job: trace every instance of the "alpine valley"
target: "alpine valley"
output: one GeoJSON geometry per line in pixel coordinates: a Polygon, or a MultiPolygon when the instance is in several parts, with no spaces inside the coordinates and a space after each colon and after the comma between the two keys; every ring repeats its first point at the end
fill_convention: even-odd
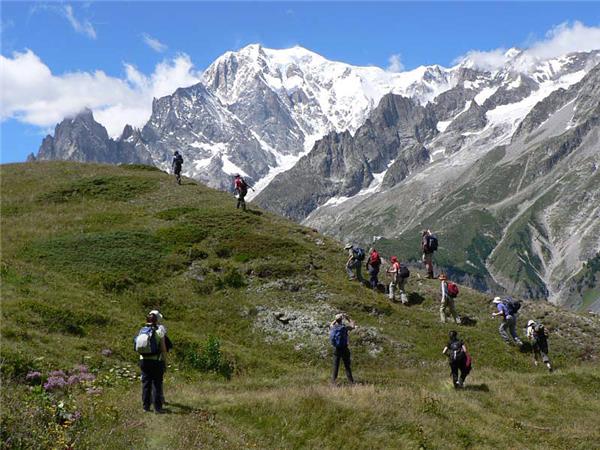
{"type": "Polygon", "coordinates": [[[504,291],[527,298],[544,299],[568,307],[600,310],[600,50],[543,58],[515,49],[507,50],[502,66],[483,68],[467,56],[450,69],[433,64],[397,74],[375,67],[357,67],[329,60],[300,47],[273,51],[256,44],[223,55],[207,68],[200,83],[178,89],[171,95],[153,101],[151,117],[141,130],[126,126],[120,137],[110,137],[89,109],[58,124],[53,135],[45,138],[34,160],[60,159],[85,162],[142,163],[168,169],[174,149],[184,154],[184,174],[217,188],[231,190],[231,174],[239,172],[254,184],[257,194],[253,200],[263,207],[341,239],[368,245],[375,240],[384,254],[396,253],[402,260],[419,261],[420,229],[432,228],[441,240],[435,263],[459,281],[485,291],[504,291]]]}

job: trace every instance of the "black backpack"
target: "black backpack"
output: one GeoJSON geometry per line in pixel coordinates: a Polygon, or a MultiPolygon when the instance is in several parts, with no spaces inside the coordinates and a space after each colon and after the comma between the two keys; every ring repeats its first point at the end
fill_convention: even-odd
{"type": "Polygon", "coordinates": [[[545,336],[545,329],[543,324],[539,323],[535,323],[533,327],[534,338],[535,337],[537,338],[545,336]]]}
{"type": "Polygon", "coordinates": [[[426,241],[426,246],[429,252],[432,252],[437,251],[438,247],[438,239],[436,235],[432,234],[427,236],[426,241]]]}
{"type": "Polygon", "coordinates": [[[453,362],[457,362],[463,360],[466,356],[463,350],[463,342],[459,340],[456,340],[449,343],[448,347],[449,351],[450,359],[453,362]]]}
{"type": "Polygon", "coordinates": [[[400,270],[399,268],[398,276],[401,278],[407,278],[410,276],[410,272],[408,268],[404,265],[400,265],[400,270]]]}
{"type": "Polygon", "coordinates": [[[178,154],[175,159],[176,166],[177,165],[182,165],[184,161],[182,155],[180,154],[178,154]]]}
{"type": "Polygon", "coordinates": [[[513,315],[517,313],[521,307],[521,302],[517,300],[516,300],[509,296],[510,297],[505,297],[502,301],[502,302],[507,308],[509,315],[513,315]]]}

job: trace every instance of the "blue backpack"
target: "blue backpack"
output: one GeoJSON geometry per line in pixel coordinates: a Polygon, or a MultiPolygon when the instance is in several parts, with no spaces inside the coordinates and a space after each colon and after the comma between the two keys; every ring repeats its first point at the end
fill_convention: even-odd
{"type": "Polygon", "coordinates": [[[363,261],[365,258],[365,252],[363,248],[359,247],[355,248],[354,247],[353,251],[355,258],[359,261],[363,261]]]}
{"type": "Polygon", "coordinates": [[[143,356],[152,356],[160,354],[159,344],[158,344],[155,333],[157,328],[147,325],[140,329],[138,333],[134,338],[134,350],[138,353],[143,356]]]}
{"type": "Polygon", "coordinates": [[[333,347],[340,349],[347,347],[348,343],[348,331],[346,326],[340,324],[333,327],[330,332],[330,341],[333,347]]]}

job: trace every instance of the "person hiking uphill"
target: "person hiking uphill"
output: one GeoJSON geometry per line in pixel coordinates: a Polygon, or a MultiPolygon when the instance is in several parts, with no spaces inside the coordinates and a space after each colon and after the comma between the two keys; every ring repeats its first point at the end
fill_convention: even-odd
{"type": "MultiPolygon", "coordinates": [[[[157,328],[160,333],[164,335],[166,349],[167,353],[171,351],[173,347],[172,343],[167,334],[167,330],[163,322],[163,315],[157,310],[153,310],[148,314],[154,314],[157,318],[157,328]]],[[[161,401],[164,406],[167,403],[164,397],[164,390],[160,392],[162,393],[161,401]]],[[[161,361],[163,367],[163,371],[166,371],[166,361],[161,361]]]]}
{"type": "Polygon", "coordinates": [[[351,243],[347,243],[344,248],[344,249],[348,251],[348,259],[346,263],[346,269],[349,279],[352,280],[357,279],[360,283],[364,282],[361,271],[361,267],[362,263],[365,258],[365,254],[363,249],[359,247],[354,247],[351,243]]]}
{"type": "Polygon", "coordinates": [[[175,151],[174,154],[172,162],[172,169],[178,184],[181,184],[181,173],[182,169],[183,159],[182,155],[177,151],[175,151]]]}
{"type": "Polygon", "coordinates": [[[248,187],[254,191],[254,188],[248,184],[240,174],[236,174],[234,178],[234,189],[237,195],[237,204],[236,209],[242,207],[243,211],[247,211],[246,210],[245,196],[247,195],[248,187]]]}
{"type": "Polygon", "coordinates": [[[546,331],[544,325],[533,320],[529,320],[527,324],[526,335],[532,345],[533,355],[533,359],[535,366],[538,366],[538,358],[541,358],[543,362],[551,373],[553,370],[548,354],[548,344],[546,331]]]}
{"type": "Polygon", "coordinates": [[[349,341],[347,333],[355,328],[355,322],[346,315],[341,313],[336,315],[334,320],[330,324],[330,341],[334,349],[333,352],[333,363],[331,383],[335,385],[339,370],[340,360],[343,361],[345,372],[349,382],[353,385],[354,381],[351,369],[351,355],[348,347],[349,341]],[[348,321],[347,325],[344,323],[344,319],[348,321]]]}
{"type": "Polygon", "coordinates": [[[162,407],[163,391],[163,380],[166,364],[166,357],[167,351],[164,331],[159,328],[157,315],[153,313],[148,313],[146,320],[146,324],[139,331],[137,335],[134,339],[134,349],[139,355],[141,372],[142,390],[142,401],[144,411],[149,411],[152,403],[156,413],[160,413],[164,412],[162,407]]]}
{"type": "Polygon", "coordinates": [[[366,265],[366,269],[369,274],[370,280],[369,280],[371,288],[376,290],[379,283],[378,276],[381,264],[381,259],[377,251],[373,247],[369,251],[369,256],[366,265]]]}
{"type": "Polygon", "coordinates": [[[460,317],[457,315],[455,305],[455,299],[458,294],[458,287],[453,282],[448,282],[447,275],[441,273],[438,278],[441,282],[441,293],[440,316],[441,323],[446,323],[448,317],[447,310],[448,310],[457,324],[461,323],[460,317]]]}
{"type": "Polygon", "coordinates": [[[433,253],[437,250],[438,246],[438,242],[437,238],[431,231],[427,229],[422,231],[421,247],[423,252],[422,259],[425,265],[427,273],[427,278],[432,279],[434,278],[433,265],[433,253]]]}
{"type": "Polygon", "coordinates": [[[452,378],[455,389],[462,388],[464,385],[465,380],[471,369],[471,360],[463,341],[458,338],[456,331],[450,331],[449,336],[449,340],[442,352],[443,354],[448,355],[452,378]]]}
{"type": "Polygon", "coordinates": [[[499,297],[495,297],[492,302],[497,305],[497,313],[492,313],[492,317],[501,316],[502,321],[499,327],[499,333],[504,341],[508,344],[514,343],[519,346],[522,346],[523,344],[516,332],[518,312],[520,308],[520,302],[513,300],[510,296],[503,299],[499,297]]]}
{"type": "Polygon", "coordinates": [[[404,287],[407,277],[408,279],[409,272],[407,268],[399,263],[397,256],[392,256],[390,260],[392,264],[390,268],[386,272],[391,275],[392,279],[389,285],[389,298],[391,301],[395,301],[395,292],[396,288],[399,291],[402,304],[407,304],[408,300],[404,292],[404,287]]]}

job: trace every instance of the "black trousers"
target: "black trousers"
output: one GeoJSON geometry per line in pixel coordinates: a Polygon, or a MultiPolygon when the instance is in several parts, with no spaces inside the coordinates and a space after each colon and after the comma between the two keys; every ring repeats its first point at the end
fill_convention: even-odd
{"type": "Polygon", "coordinates": [[[150,409],[150,405],[154,404],[155,411],[159,411],[162,409],[163,395],[163,387],[164,365],[163,361],[144,359],[139,361],[142,374],[142,400],[144,409],[150,409]]]}
{"type": "Polygon", "coordinates": [[[247,193],[247,191],[243,191],[238,193],[238,199],[236,208],[240,208],[240,205],[244,211],[246,208],[245,197],[247,193]]]}
{"type": "Polygon", "coordinates": [[[471,370],[466,365],[466,359],[463,359],[459,361],[450,361],[450,365],[453,382],[455,386],[459,379],[462,384],[471,370]],[[460,378],[459,377],[459,370],[460,372],[460,378]]]}
{"type": "Polygon", "coordinates": [[[351,369],[351,356],[350,351],[347,347],[338,349],[339,348],[334,349],[333,365],[332,380],[333,383],[337,378],[340,364],[340,360],[343,361],[346,374],[348,380],[352,383],[354,382],[351,369]]]}

